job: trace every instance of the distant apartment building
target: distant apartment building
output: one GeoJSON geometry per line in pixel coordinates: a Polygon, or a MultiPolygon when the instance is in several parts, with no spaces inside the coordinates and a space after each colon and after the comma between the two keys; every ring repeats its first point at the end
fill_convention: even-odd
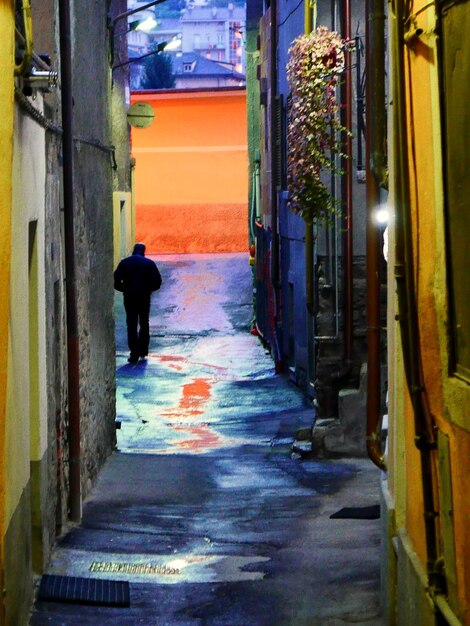
{"type": "Polygon", "coordinates": [[[233,87],[241,87],[245,85],[245,76],[237,72],[231,67],[216,62],[194,52],[184,52],[173,57],[173,67],[175,78],[175,89],[195,89],[233,87]]]}
{"type": "MultiPolygon", "coordinates": [[[[197,0],[193,2],[188,2],[178,18],[164,16],[158,7],[145,9],[129,17],[128,47],[130,59],[135,59],[131,65],[131,89],[140,90],[144,61],[137,60],[152,50],[152,46],[178,38],[181,39],[181,48],[171,52],[176,80],[175,88],[187,88],[213,87],[245,84],[245,39],[246,7],[227,3],[227,7],[214,7],[204,0],[197,0]],[[144,20],[149,16],[154,17],[156,24],[152,30],[145,32],[133,29],[137,20],[144,20]]],[[[131,11],[149,3],[138,0],[129,0],[128,6],[131,11]]]]}
{"type": "Polygon", "coordinates": [[[181,18],[183,52],[194,52],[211,60],[230,64],[237,73],[245,74],[245,61],[244,44],[246,7],[239,7],[229,3],[227,7],[214,7],[188,3],[181,18]]]}

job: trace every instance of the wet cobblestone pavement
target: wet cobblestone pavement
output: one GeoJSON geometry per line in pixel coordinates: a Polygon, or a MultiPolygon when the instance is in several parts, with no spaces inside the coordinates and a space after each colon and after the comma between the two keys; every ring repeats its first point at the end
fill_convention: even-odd
{"type": "Polygon", "coordinates": [[[122,423],[117,433],[117,449],[107,463],[84,508],[83,522],[64,537],[54,554],[47,573],[130,581],[131,606],[127,608],[94,607],[38,601],[30,622],[32,626],[48,624],[70,626],[93,624],[197,626],[333,626],[352,623],[378,626],[379,550],[379,520],[333,520],[328,517],[343,506],[377,504],[380,475],[367,460],[320,460],[292,458],[291,449],[296,429],[312,424],[313,410],[306,398],[287,379],[274,373],[273,362],[257,338],[249,334],[251,315],[251,274],[246,255],[224,255],[168,256],[157,259],[164,286],[153,298],[149,358],[134,365],[128,364],[124,310],[118,294],[116,304],[117,419],[122,423]]]}

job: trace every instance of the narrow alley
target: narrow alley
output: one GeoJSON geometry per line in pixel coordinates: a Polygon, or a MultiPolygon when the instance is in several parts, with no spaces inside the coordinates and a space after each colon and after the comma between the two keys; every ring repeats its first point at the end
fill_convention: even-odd
{"type": "Polygon", "coordinates": [[[131,606],[122,608],[36,601],[29,625],[85,626],[89,624],[132,626],[139,624],[151,626],[333,626],[352,623],[379,626],[379,519],[329,519],[343,507],[368,507],[379,503],[379,471],[366,459],[318,459],[294,453],[292,447],[297,430],[312,424],[313,410],[302,393],[283,376],[275,375],[272,359],[258,339],[249,333],[252,310],[251,270],[245,254],[154,256],[163,277],[162,289],[152,297],[150,353],[147,360],[128,365],[125,317],[120,294],[116,294],[117,448],[107,462],[84,505],[83,521],[63,536],[51,559],[47,574],[129,581],[131,606]]]}

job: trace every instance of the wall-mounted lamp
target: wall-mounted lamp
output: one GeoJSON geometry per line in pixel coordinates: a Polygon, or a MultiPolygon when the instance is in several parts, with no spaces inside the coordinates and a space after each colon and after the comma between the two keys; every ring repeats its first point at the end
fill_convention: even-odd
{"type": "Polygon", "coordinates": [[[377,208],[373,214],[374,219],[377,224],[383,226],[387,225],[387,224],[389,220],[389,211],[388,206],[385,204],[377,207],[377,208]]]}
{"type": "Polygon", "coordinates": [[[181,46],[181,36],[176,36],[169,41],[157,44],[155,49],[145,54],[140,56],[118,64],[112,67],[112,70],[129,65],[164,51],[166,52],[171,51],[178,50],[181,46]]]}
{"type": "Polygon", "coordinates": [[[157,26],[157,21],[153,17],[149,16],[144,20],[137,20],[129,23],[129,31],[133,31],[138,30],[144,32],[149,32],[157,26]]]}
{"type": "Polygon", "coordinates": [[[111,59],[111,66],[113,66],[114,60],[114,40],[116,25],[121,21],[139,12],[145,11],[147,9],[162,3],[166,0],[154,0],[144,5],[139,7],[125,12],[119,15],[113,19],[111,17],[108,21],[108,27],[110,31],[110,37],[111,59]]]}
{"type": "Polygon", "coordinates": [[[177,50],[181,48],[182,42],[182,36],[179,34],[174,37],[165,44],[164,45],[163,51],[168,52],[177,50]]]}
{"type": "Polygon", "coordinates": [[[422,28],[418,28],[413,21],[411,25],[408,29],[404,34],[404,41],[407,46],[412,47],[418,43],[419,39],[424,32],[422,28]]]}

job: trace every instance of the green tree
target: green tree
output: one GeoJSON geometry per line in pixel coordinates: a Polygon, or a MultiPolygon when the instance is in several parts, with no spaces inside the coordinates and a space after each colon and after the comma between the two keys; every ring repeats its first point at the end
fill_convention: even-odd
{"type": "Polygon", "coordinates": [[[144,63],[144,67],[141,82],[142,89],[167,89],[175,87],[175,77],[173,73],[171,55],[165,52],[161,52],[147,58],[144,63]]]}

